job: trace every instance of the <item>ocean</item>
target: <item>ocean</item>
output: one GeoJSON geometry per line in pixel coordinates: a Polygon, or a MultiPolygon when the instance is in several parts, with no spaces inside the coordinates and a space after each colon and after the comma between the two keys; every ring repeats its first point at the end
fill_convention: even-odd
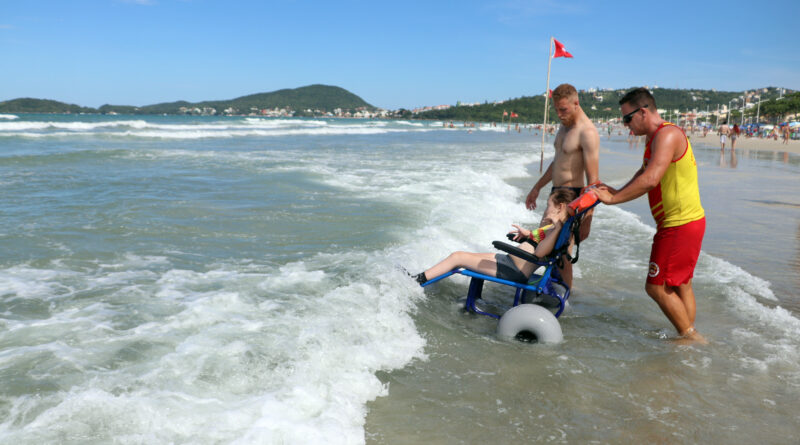
{"type": "MultiPolygon", "coordinates": [[[[674,330],[643,290],[653,226],[645,198],[624,205],[597,207],[590,238],[582,244],[570,310],[560,318],[565,341],[553,346],[498,340],[493,320],[463,312],[468,280],[456,276],[423,290],[402,271],[421,271],[455,250],[492,251],[491,240],[503,239],[511,224],[536,225],[542,213],[524,209],[524,196],[538,176],[540,136],[528,129],[507,132],[504,127],[447,128],[442,122],[241,117],[0,115],[0,443],[384,444],[561,443],[788,443],[800,434],[800,171],[800,155],[739,150],[735,159],[713,147],[695,147],[708,226],[694,282],[698,308],[697,327],[711,342],[705,346],[676,344],[674,330]]],[[[601,137],[600,178],[612,185],[622,185],[641,164],[641,147],[630,146],[623,135],[601,137]]],[[[508,289],[487,285],[484,298],[501,306],[509,301],[508,289]]],[[[544,154],[545,167],[553,155],[551,141],[544,154]]]]}

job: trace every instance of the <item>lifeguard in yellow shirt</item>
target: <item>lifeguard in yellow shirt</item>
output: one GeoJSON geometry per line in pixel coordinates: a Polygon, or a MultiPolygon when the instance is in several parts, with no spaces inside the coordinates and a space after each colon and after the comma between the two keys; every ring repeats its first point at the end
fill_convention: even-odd
{"type": "Polygon", "coordinates": [[[636,135],[646,135],[647,139],[642,166],[625,186],[618,190],[605,186],[598,187],[595,192],[601,201],[607,204],[618,204],[632,200],[647,193],[652,214],[657,226],[652,246],[646,286],[647,295],[653,298],[682,337],[699,342],[706,342],[694,327],[696,310],[695,297],[692,287],[693,274],[699,255],[705,230],[705,215],[700,200],[696,163],[690,142],[682,130],[659,116],[653,96],[646,88],[638,88],[628,92],[619,102],[623,122],[636,135]]]}

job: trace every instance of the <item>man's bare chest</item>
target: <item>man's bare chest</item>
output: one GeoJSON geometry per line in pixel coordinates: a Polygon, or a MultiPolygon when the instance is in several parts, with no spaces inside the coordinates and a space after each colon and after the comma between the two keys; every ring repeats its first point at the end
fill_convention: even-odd
{"type": "Polygon", "coordinates": [[[572,155],[581,151],[580,136],[578,129],[571,129],[571,130],[560,132],[557,136],[554,144],[557,154],[560,153],[566,155],[572,155]]]}

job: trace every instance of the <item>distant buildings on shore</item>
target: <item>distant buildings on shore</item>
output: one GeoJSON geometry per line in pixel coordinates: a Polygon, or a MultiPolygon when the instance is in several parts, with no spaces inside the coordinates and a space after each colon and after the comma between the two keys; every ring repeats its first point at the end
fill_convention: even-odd
{"type": "Polygon", "coordinates": [[[363,118],[367,119],[376,118],[386,118],[391,116],[393,112],[383,109],[377,109],[372,111],[365,107],[360,107],[353,110],[346,110],[341,108],[337,108],[332,111],[327,111],[316,109],[306,109],[298,112],[288,107],[280,108],[278,107],[261,109],[257,107],[252,107],[244,113],[239,110],[234,108],[226,108],[220,112],[216,109],[212,107],[179,107],[179,113],[184,115],[207,116],[223,115],[230,116],[240,116],[285,117],[305,116],[322,117],[357,118],[363,118]]]}

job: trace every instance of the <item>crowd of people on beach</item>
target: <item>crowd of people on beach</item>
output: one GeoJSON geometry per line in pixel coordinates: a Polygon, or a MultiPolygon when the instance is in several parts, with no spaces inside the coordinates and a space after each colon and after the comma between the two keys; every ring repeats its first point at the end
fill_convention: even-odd
{"type": "MultiPolygon", "coordinates": [[[[747,124],[740,126],[736,123],[729,125],[726,120],[716,126],[705,123],[688,122],[684,123],[674,122],[687,134],[695,136],[698,132],[702,132],[702,137],[706,137],[710,131],[715,131],[719,138],[721,149],[728,147],[735,150],[737,140],[742,137],[749,139],[754,138],[765,140],[781,140],[784,145],[793,140],[800,140],[800,122],[784,122],[773,125],[769,124],[747,124]]],[[[500,123],[500,127],[505,127],[506,131],[520,133],[524,130],[538,134],[545,127],[541,124],[514,123],[509,121],[500,123]]],[[[598,121],[597,127],[606,130],[609,139],[615,131],[622,136],[626,131],[614,119],[603,122],[598,121]]],[[[498,122],[488,123],[471,122],[465,121],[462,126],[470,132],[476,128],[480,128],[484,126],[498,128],[498,122]]],[[[631,147],[639,145],[644,139],[640,136],[634,135],[632,131],[627,130],[629,143],[631,147]]],[[[554,135],[558,127],[554,125],[547,125],[546,130],[547,134],[554,135]]],[[[443,122],[443,128],[457,128],[453,121],[443,122]]]]}
{"type": "Polygon", "coordinates": [[[800,139],[800,125],[791,125],[795,123],[786,122],[776,125],[748,125],[741,127],[737,124],[730,126],[726,123],[724,123],[718,127],[717,132],[720,138],[721,149],[724,150],[726,142],[729,138],[731,143],[730,148],[735,150],[735,143],[738,138],[742,136],[750,138],[781,140],[783,144],[788,144],[790,140],[795,140],[800,139]]]}

